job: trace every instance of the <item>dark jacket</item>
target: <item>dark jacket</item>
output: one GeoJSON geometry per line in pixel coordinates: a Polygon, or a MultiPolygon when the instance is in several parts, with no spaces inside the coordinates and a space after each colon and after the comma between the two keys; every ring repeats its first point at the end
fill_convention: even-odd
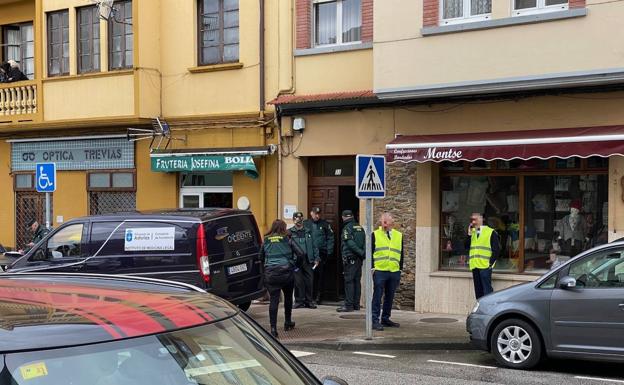
{"type": "MultiPolygon", "coordinates": [[[[498,235],[496,231],[493,231],[490,240],[490,246],[492,250],[492,255],[490,258],[490,262],[489,264],[491,268],[496,261],[500,253],[500,240],[498,235]]],[[[471,236],[468,236],[465,242],[465,246],[466,250],[470,250],[471,236]]]]}
{"type": "MultiPolygon", "coordinates": [[[[401,250],[401,255],[399,265],[400,272],[401,271],[403,270],[404,256],[404,238],[402,239],[401,250]]],[[[372,249],[371,254],[374,253],[375,247],[376,249],[375,233],[373,232],[371,236],[372,240],[372,249]]],[[[374,268],[374,262],[372,257],[371,260],[371,268],[374,268]]]]}
{"type": "Polygon", "coordinates": [[[25,80],[29,80],[27,76],[18,68],[20,67],[15,67],[11,66],[8,62],[2,64],[2,68],[4,72],[4,77],[3,81],[7,83],[21,81],[25,80]]]}
{"type": "Polygon", "coordinates": [[[39,225],[35,231],[33,235],[33,237],[31,241],[33,244],[36,244],[45,237],[45,235],[49,233],[49,230],[47,229],[43,226],[39,225]]]}
{"type": "Polygon", "coordinates": [[[260,258],[263,262],[264,266],[291,265],[292,267],[296,267],[296,261],[297,257],[303,257],[304,253],[303,251],[290,237],[277,234],[266,235],[264,239],[263,245],[260,251],[260,258]]]}
{"type": "Polygon", "coordinates": [[[364,260],[365,258],[366,236],[363,228],[353,219],[345,221],[341,234],[342,242],[342,255],[343,263],[346,263],[351,260],[356,259],[364,260]]]}
{"type": "Polygon", "coordinates": [[[305,253],[305,259],[309,263],[313,263],[316,261],[320,261],[319,252],[318,248],[315,243],[315,240],[313,236],[313,230],[308,227],[304,226],[299,229],[295,226],[288,230],[288,231],[292,238],[305,253]]]}
{"type": "Polygon", "coordinates": [[[330,224],[326,220],[320,219],[318,221],[314,221],[310,219],[304,221],[304,225],[313,230],[313,234],[321,259],[325,257],[332,257],[334,250],[334,234],[330,224]]]}

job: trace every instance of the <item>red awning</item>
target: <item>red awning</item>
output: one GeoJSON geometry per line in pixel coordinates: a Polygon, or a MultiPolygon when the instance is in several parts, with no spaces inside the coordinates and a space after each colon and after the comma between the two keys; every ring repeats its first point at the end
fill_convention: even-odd
{"type": "Polygon", "coordinates": [[[502,160],[540,158],[539,159],[600,156],[605,157],[613,155],[624,155],[624,126],[605,126],[603,127],[575,128],[501,132],[407,136],[398,136],[386,146],[388,162],[424,162],[492,160],[502,160]]]}

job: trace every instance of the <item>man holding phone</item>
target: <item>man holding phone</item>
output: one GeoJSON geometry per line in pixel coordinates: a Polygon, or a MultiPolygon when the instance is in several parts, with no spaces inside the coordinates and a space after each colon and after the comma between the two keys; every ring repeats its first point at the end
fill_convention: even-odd
{"type": "Polygon", "coordinates": [[[492,270],[495,264],[500,251],[500,244],[499,237],[495,230],[488,226],[483,224],[483,216],[479,213],[472,213],[470,220],[470,224],[468,230],[468,238],[466,242],[466,247],[469,251],[469,267],[472,273],[476,299],[493,292],[492,283],[492,270]]]}

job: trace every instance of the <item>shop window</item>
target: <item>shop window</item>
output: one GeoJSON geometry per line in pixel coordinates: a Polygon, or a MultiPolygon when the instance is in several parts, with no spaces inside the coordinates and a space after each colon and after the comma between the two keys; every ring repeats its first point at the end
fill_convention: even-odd
{"type": "Polygon", "coordinates": [[[482,160],[476,160],[478,161],[471,162],[470,165],[470,170],[487,170],[492,168],[493,164],[494,163],[484,161],[482,160]]]}
{"type": "Polygon", "coordinates": [[[577,157],[573,157],[573,158],[562,159],[556,158],[555,161],[555,168],[558,169],[576,169],[580,168],[581,164],[581,159],[577,157]]]}
{"type": "Polygon", "coordinates": [[[88,173],[89,207],[90,215],[95,215],[122,212],[136,211],[136,196],[135,175],[133,171],[101,171],[88,173]]]}
{"type": "Polygon", "coordinates": [[[34,174],[16,174],[14,180],[15,185],[14,183],[15,190],[25,190],[30,191],[34,190],[34,174]]]}
{"type": "Polygon", "coordinates": [[[181,174],[180,185],[180,201],[179,203],[181,208],[233,208],[233,174],[229,172],[217,172],[215,173],[185,173],[181,174]]]}
{"type": "Polygon", "coordinates": [[[509,161],[497,161],[497,169],[502,170],[530,170],[549,169],[549,160],[535,159],[524,160],[517,159],[509,161]]]}
{"type": "Polygon", "coordinates": [[[440,166],[442,170],[449,171],[463,171],[464,169],[464,164],[466,164],[462,161],[457,162],[443,161],[440,166]]]}
{"type": "Polygon", "coordinates": [[[593,169],[599,168],[604,169],[608,168],[608,158],[606,158],[595,156],[596,157],[591,157],[587,159],[587,167],[593,169]]]}

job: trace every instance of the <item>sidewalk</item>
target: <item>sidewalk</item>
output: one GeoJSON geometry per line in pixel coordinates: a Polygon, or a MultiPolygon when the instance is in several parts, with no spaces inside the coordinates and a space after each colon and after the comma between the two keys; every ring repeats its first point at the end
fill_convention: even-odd
{"type": "MultiPolygon", "coordinates": [[[[471,349],[468,335],[465,329],[466,315],[425,314],[406,311],[392,310],[392,320],[401,324],[400,328],[387,328],[383,331],[373,331],[373,340],[365,340],[365,310],[348,313],[338,313],[335,306],[320,306],[316,309],[293,309],[293,319],[296,323],[296,328],[288,332],[283,331],[283,304],[279,304],[278,325],[279,340],[285,345],[306,346],[326,349],[343,350],[361,349],[390,350],[466,350],[471,349]]],[[[269,330],[268,305],[262,304],[253,304],[247,313],[267,330],[269,330]]]]}

